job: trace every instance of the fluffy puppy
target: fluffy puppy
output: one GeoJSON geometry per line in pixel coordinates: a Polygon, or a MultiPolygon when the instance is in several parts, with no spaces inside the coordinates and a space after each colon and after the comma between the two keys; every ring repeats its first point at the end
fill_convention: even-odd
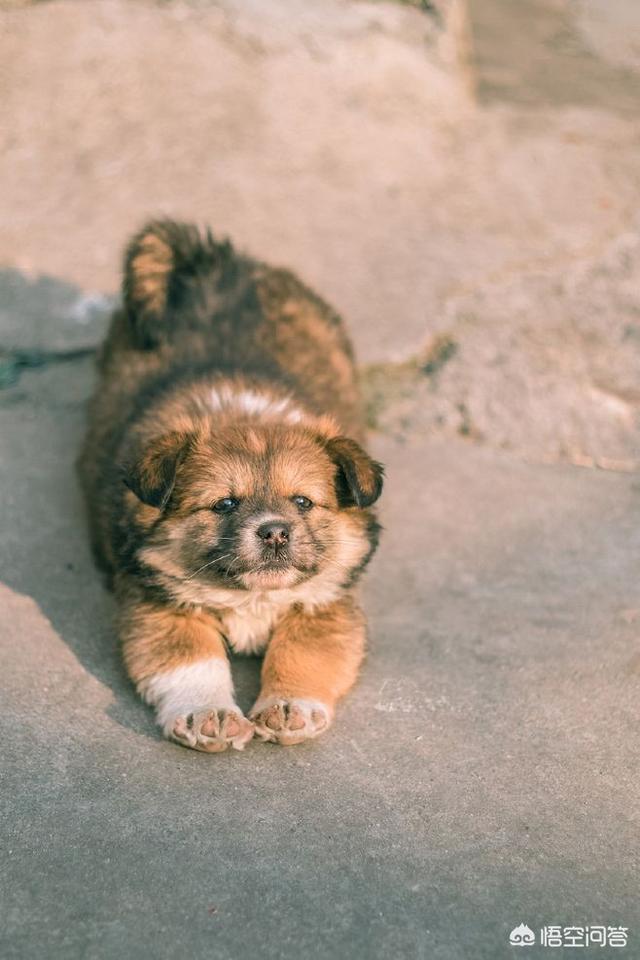
{"type": "Polygon", "coordinates": [[[363,426],[351,348],[340,319],[291,273],[251,260],[193,226],[164,220],[149,223],[132,240],[124,258],[123,307],[115,313],[99,358],[99,381],[90,408],[90,425],[78,466],[87,501],[94,552],[117,594],[120,635],[126,668],[139,693],[154,707],[164,735],[186,746],[209,752],[241,747],[256,733],[260,738],[290,745],[318,735],[330,726],[336,702],[355,681],[364,650],[365,622],[352,590],[375,549],[379,529],[371,508],[382,490],[382,468],[362,449],[363,426]],[[235,701],[227,651],[265,652],[260,695],[246,719],[235,701]]]}

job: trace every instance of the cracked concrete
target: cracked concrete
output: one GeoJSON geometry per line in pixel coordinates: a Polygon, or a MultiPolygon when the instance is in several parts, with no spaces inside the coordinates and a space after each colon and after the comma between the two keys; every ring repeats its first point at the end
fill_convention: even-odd
{"type": "MultiPolygon", "coordinates": [[[[509,931],[519,924],[609,924],[629,927],[628,957],[640,957],[637,737],[640,670],[637,574],[639,306],[637,68],[632,2],[595,0],[522,0],[520,20],[507,0],[469,2],[474,56],[469,62],[464,31],[414,7],[373,3],[144,2],[55,0],[40,4],[0,3],[1,128],[0,337],[3,358],[82,354],[99,341],[117,284],[119,250],[130,229],[156,211],[208,221],[257,255],[293,266],[345,313],[359,350],[375,431],[371,444],[389,473],[381,510],[386,533],[363,592],[371,623],[370,653],[360,681],[326,738],[288,750],[254,742],[244,753],[205,757],[164,742],[122,673],[112,626],[112,603],[91,563],[73,466],[93,375],[90,356],[22,368],[0,395],[2,741],[0,947],[2,960],[147,958],[404,958],[486,960],[510,956],[509,931]]],[[[236,663],[239,699],[246,706],[256,692],[258,664],[249,658],[236,663]]]]}

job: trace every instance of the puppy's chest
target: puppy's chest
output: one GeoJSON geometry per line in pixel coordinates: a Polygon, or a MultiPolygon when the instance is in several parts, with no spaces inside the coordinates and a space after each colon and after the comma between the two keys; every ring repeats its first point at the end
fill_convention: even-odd
{"type": "Polygon", "coordinates": [[[281,617],[283,612],[281,607],[272,603],[257,601],[242,607],[223,611],[218,614],[221,621],[224,633],[230,647],[234,652],[252,654],[262,651],[267,644],[274,626],[281,617]]]}

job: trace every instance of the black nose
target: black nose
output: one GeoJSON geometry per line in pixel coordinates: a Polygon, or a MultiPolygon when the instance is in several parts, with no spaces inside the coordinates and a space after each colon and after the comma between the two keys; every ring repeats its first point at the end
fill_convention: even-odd
{"type": "Polygon", "coordinates": [[[275,547],[283,545],[289,541],[290,531],[289,525],[283,521],[268,521],[257,528],[256,533],[266,546],[275,547]]]}

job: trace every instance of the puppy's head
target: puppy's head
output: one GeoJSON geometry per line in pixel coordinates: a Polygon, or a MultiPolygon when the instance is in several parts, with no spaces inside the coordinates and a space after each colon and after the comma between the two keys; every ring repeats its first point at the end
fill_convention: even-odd
{"type": "Polygon", "coordinates": [[[176,594],[194,601],[213,587],[264,590],[292,587],[318,576],[335,583],[348,583],[371,555],[376,527],[366,509],[376,501],[382,489],[382,468],[355,442],[343,436],[327,436],[301,425],[243,423],[192,432],[175,432],[150,441],[125,471],[125,482],[132,492],[143,540],[138,556],[174,586],[176,594]]]}

